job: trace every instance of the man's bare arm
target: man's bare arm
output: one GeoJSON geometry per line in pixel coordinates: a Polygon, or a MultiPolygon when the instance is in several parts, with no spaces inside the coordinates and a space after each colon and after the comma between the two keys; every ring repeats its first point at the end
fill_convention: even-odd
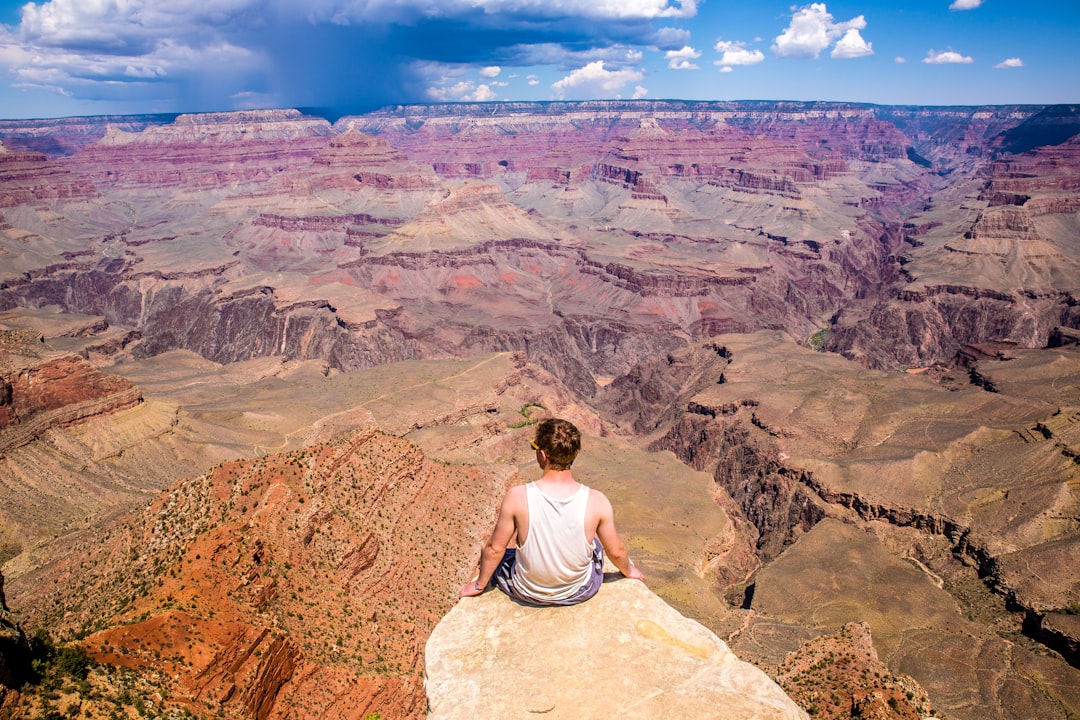
{"type": "Polygon", "coordinates": [[[503,557],[509,542],[516,536],[521,505],[525,501],[524,486],[516,486],[507,492],[500,507],[499,515],[491,535],[482,550],[479,566],[479,573],[475,580],[464,585],[459,594],[462,598],[482,594],[503,557]]]}
{"type": "Polygon", "coordinates": [[[606,555],[620,572],[626,577],[640,580],[644,580],[643,574],[631,561],[625,546],[616,529],[614,521],[614,513],[609,500],[601,493],[597,491],[592,491],[598,517],[597,536],[600,540],[606,555]]]}

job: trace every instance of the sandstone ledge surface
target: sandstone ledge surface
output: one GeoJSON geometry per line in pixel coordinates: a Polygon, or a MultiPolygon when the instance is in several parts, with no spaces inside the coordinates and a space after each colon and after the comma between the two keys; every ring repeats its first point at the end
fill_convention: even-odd
{"type": "Polygon", "coordinates": [[[704,720],[765,720],[808,717],[761,669],[738,659],[725,643],[704,626],[679,614],[640,582],[622,579],[605,583],[596,597],[581,605],[567,608],[531,608],[518,605],[497,590],[460,601],[438,624],[428,640],[426,651],[426,683],[430,720],[449,720],[481,717],[554,719],[692,717],[704,720]]]}

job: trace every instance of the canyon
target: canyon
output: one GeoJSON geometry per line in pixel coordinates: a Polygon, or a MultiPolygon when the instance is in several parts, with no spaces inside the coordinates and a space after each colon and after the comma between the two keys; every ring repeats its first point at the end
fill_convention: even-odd
{"type": "MultiPolygon", "coordinates": [[[[838,103],[611,101],[397,106],[332,122],[288,109],[195,115],[0,121],[0,547],[6,604],[20,627],[81,644],[99,664],[96,683],[138,682],[158,712],[264,718],[425,714],[423,645],[469,572],[505,485],[535,477],[527,442],[538,416],[567,416],[587,437],[576,474],[611,497],[621,530],[652,591],[768,673],[813,717],[871,717],[1068,718],[1080,713],[1080,575],[1074,561],[1080,539],[1080,123],[1076,106],[892,107],[838,103]]],[[[41,712],[40,698],[11,686],[0,713],[41,712]]],[[[97,699],[64,697],[88,716],[108,717],[104,690],[97,699]]]]}

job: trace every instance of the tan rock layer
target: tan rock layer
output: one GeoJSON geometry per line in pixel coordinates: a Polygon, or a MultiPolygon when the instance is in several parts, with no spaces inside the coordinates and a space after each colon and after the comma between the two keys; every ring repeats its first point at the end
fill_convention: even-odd
{"type": "Polygon", "coordinates": [[[583,720],[642,720],[663,717],[708,720],[794,720],[808,717],[763,671],[738,659],[709,629],[682,616],[639,582],[623,579],[605,583],[594,598],[580,605],[563,608],[534,608],[517,605],[499,591],[460,601],[436,626],[427,642],[425,683],[429,704],[429,720],[471,720],[480,716],[512,720],[536,717],[583,720]]]}

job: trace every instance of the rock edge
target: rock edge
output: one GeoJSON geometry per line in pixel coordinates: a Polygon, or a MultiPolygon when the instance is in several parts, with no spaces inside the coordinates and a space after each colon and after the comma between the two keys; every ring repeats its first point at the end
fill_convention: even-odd
{"type": "Polygon", "coordinates": [[[692,717],[702,720],[766,720],[808,717],[763,671],[737,658],[723,641],[701,624],[683,616],[638,581],[620,580],[606,582],[596,597],[581,605],[565,608],[531,608],[518,605],[497,590],[461,601],[437,624],[426,645],[426,686],[430,720],[451,720],[481,717],[554,719],[692,717]]]}

